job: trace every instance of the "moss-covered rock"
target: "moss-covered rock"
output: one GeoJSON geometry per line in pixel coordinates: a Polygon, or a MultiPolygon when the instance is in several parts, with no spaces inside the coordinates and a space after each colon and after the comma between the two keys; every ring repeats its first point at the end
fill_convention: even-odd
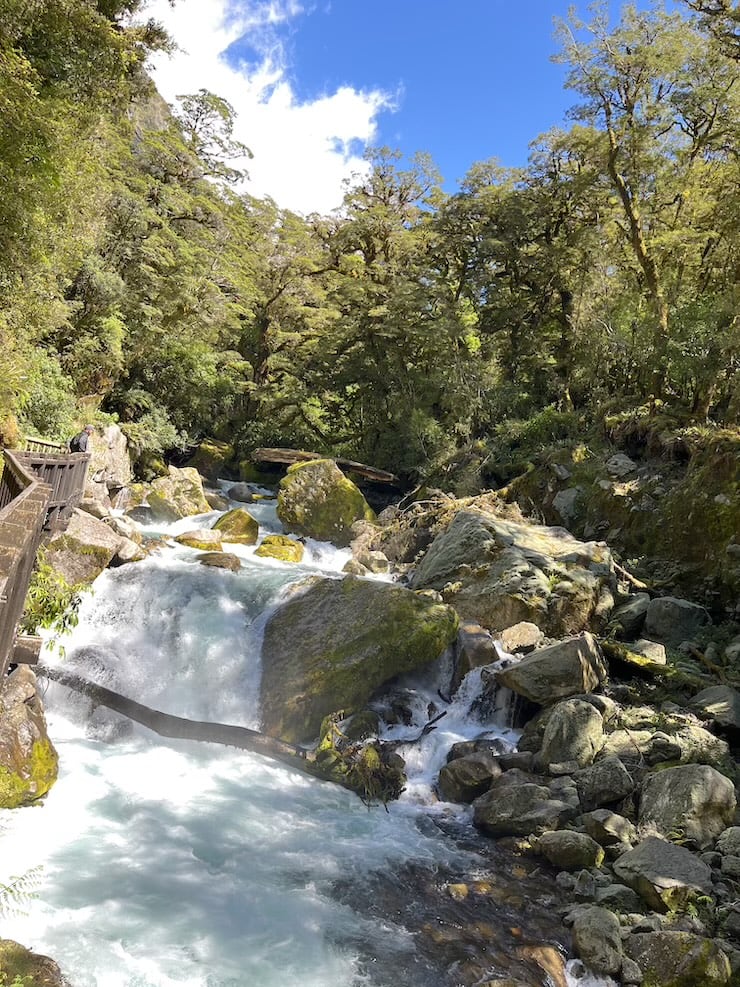
{"type": "Polygon", "coordinates": [[[273,534],[266,537],[255,551],[256,556],[273,558],[285,562],[301,563],[304,552],[304,546],[299,542],[282,535],[273,534]]]}
{"type": "Polygon", "coordinates": [[[231,478],[235,472],[234,457],[235,459],[234,447],[229,444],[209,439],[201,442],[192,458],[188,461],[187,466],[196,469],[199,474],[212,481],[222,478],[231,478]]]}
{"type": "Polygon", "coordinates": [[[280,484],[277,510],[278,516],[288,531],[343,546],[349,545],[353,537],[352,524],[359,520],[374,521],[375,515],[360,491],[331,460],[313,460],[292,465],[280,484]]]}
{"type": "Polygon", "coordinates": [[[1,982],[11,987],[19,979],[25,987],[68,987],[68,983],[57,964],[50,958],[41,954],[34,953],[15,941],[4,939],[0,941],[0,972],[6,978],[1,982]]]}
{"type": "Polygon", "coordinates": [[[730,961],[717,942],[688,932],[676,931],[660,931],[655,932],[631,934],[624,944],[625,953],[639,965],[644,977],[641,987],[724,987],[729,984],[731,975],[730,961]]]}
{"type": "Polygon", "coordinates": [[[40,699],[37,692],[35,676],[29,667],[20,665],[5,681],[0,692],[0,808],[15,808],[33,802],[46,794],[56,780],[58,765],[57,753],[47,735],[46,724],[40,699]]]}
{"type": "Polygon", "coordinates": [[[258,539],[259,525],[257,520],[243,508],[235,508],[220,517],[213,526],[213,530],[217,531],[224,542],[228,542],[249,545],[255,545],[258,539]]]}
{"type": "Polygon", "coordinates": [[[151,510],[155,520],[167,522],[175,521],[187,516],[208,513],[211,509],[205,496],[201,477],[197,470],[191,467],[177,468],[169,465],[167,475],[159,477],[150,485],[146,498],[146,502],[151,510]]]}
{"type": "Polygon", "coordinates": [[[374,691],[393,677],[422,666],[437,658],[457,635],[457,617],[452,609],[396,586],[348,577],[342,580],[312,579],[303,593],[288,600],[267,622],[263,646],[262,706],[263,729],[271,735],[294,741],[312,740],[317,734],[324,716],[340,709],[349,713],[363,708],[374,691]]]}
{"type": "Polygon", "coordinates": [[[83,511],[75,508],[66,531],[55,534],[46,547],[45,560],[70,586],[92,582],[110,563],[124,542],[129,541],[102,521],[83,511]]]}
{"type": "Polygon", "coordinates": [[[182,533],[175,537],[175,541],[179,544],[205,552],[217,552],[221,550],[222,546],[220,533],[209,529],[196,529],[182,533]]]}

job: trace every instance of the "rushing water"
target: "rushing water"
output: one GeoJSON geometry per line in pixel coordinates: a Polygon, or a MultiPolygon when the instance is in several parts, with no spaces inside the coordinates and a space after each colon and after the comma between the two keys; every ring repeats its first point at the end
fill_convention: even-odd
{"type": "MultiPolygon", "coordinates": [[[[55,957],[74,987],[401,987],[454,987],[509,973],[534,984],[550,984],[535,951],[562,932],[551,908],[554,889],[537,878],[534,868],[474,836],[467,809],[434,802],[430,786],[451,743],[488,731],[505,742],[514,739],[507,729],[471,721],[467,713],[476,684],[471,676],[435,731],[406,749],[410,779],[406,795],[388,808],[366,808],[354,795],[254,755],[208,744],[165,741],[57,685],[49,688],[45,699],[50,733],[60,754],[60,777],[42,807],[2,814],[0,881],[38,869],[37,898],[2,919],[2,935],[55,957]]],[[[65,642],[66,660],[83,674],[155,708],[183,716],[259,727],[260,636],[266,615],[293,581],[317,569],[337,577],[349,553],[309,542],[306,562],[299,567],[254,558],[253,549],[237,548],[244,566],[238,573],[198,565],[195,551],[170,544],[143,562],[104,572],[82,603],[79,625],[65,642]]],[[[433,700],[441,707],[435,675],[406,683],[406,699],[415,711],[415,723],[387,731],[399,741],[419,734],[433,700]]],[[[267,504],[253,508],[264,530],[278,530],[273,508],[267,504]]],[[[172,534],[214,520],[209,516],[177,523],[159,533],[172,534]]],[[[598,984],[573,972],[569,984],[598,984]]],[[[48,652],[46,662],[62,660],[48,652]]]]}

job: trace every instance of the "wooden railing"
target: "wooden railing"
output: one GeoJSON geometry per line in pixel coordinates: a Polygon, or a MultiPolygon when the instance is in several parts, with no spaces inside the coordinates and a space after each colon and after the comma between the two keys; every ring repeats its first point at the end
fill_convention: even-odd
{"type": "Polygon", "coordinates": [[[90,455],[86,453],[72,453],[65,450],[63,446],[36,439],[28,439],[26,451],[13,453],[23,466],[52,488],[44,528],[47,533],[65,530],[72,515],[73,510],[81,501],[84,491],[90,455]]]}
{"type": "Polygon", "coordinates": [[[23,454],[5,450],[3,454],[2,473],[0,477],[0,680],[4,677],[16,646],[17,626],[20,621],[38,547],[41,540],[52,491],[51,486],[40,479],[19,459],[23,454]]]}

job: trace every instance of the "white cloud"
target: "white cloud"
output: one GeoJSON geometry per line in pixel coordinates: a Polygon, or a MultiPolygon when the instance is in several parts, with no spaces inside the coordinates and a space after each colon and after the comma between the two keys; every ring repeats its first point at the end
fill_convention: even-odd
{"type": "Polygon", "coordinates": [[[375,142],[378,112],[393,107],[389,95],[379,90],[364,92],[346,86],[308,102],[299,102],[289,81],[284,51],[277,38],[275,27],[300,15],[302,9],[296,0],[178,0],[173,9],[166,0],[152,0],[144,13],[162,22],[180,49],[172,56],[158,54],[152,61],[152,73],[159,91],[169,103],[177,96],[205,88],[228,100],[238,113],[233,135],[251,149],[255,158],[244,163],[250,177],[244,187],[251,195],[270,195],[279,205],[304,213],[314,211],[327,212],[341,204],[343,180],[367,170],[366,162],[354,152],[358,141],[365,147],[375,142]],[[232,67],[223,56],[228,47],[246,34],[251,48],[259,53],[259,62],[232,67]]]}

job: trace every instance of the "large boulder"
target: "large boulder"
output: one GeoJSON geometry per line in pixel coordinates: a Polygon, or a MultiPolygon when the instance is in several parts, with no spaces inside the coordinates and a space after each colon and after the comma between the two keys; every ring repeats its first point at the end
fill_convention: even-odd
{"type": "Polygon", "coordinates": [[[545,857],[555,868],[571,871],[579,871],[585,868],[600,867],[605,855],[602,847],[587,834],[569,830],[563,830],[545,833],[538,839],[534,847],[536,853],[545,857]]]}
{"type": "Polygon", "coordinates": [[[711,894],[712,886],[711,870],[703,861],[686,849],[655,836],[650,836],[641,841],[635,848],[621,855],[613,864],[614,871],[619,880],[638,893],[651,909],[661,912],[680,910],[698,896],[711,894]]]}
{"type": "Polygon", "coordinates": [[[640,801],[639,824],[642,829],[655,831],[666,837],[673,833],[678,833],[702,849],[707,846],[733,822],[736,804],[734,785],[730,780],[710,766],[701,764],[688,764],[665,769],[648,775],[643,784],[640,801]]]}
{"type": "Polygon", "coordinates": [[[529,654],[520,661],[497,673],[496,678],[500,684],[540,705],[545,705],[564,698],[590,692],[606,681],[607,667],[598,643],[591,634],[586,633],[581,636],[562,641],[529,654]]]}
{"type": "Polygon", "coordinates": [[[348,577],[341,580],[313,578],[303,593],[287,600],[270,618],[264,632],[262,690],[262,727],[268,734],[294,741],[309,741],[317,735],[323,716],[342,709],[348,714],[363,707],[377,688],[396,676],[412,671],[438,658],[456,637],[458,621],[452,608],[391,584],[348,577]]]}
{"type": "Polygon", "coordinates": [[[599,974],[618,975],[622,965],[622,945],[619,920],[613,912],[603,907],[592,906],[579,909],[575,917],[572,930],[574,953],[580,957],[589,969],[599,974]]]}
{"type": "Polygon", "coordinates": [[[669,644],[678,645],[688,639],[692,639],[699,629],[712,622],[706,608],[689,601],[673,597],[652,599],[647,609],[645,624],[645,632],[651,639],[656,638],[669,644]]]}
{"type": "Polygon", "coordinates": [[[514,769],[493,780],[490,789],[473,802],[474,816],[474,826],[495,837],[510,836],[525,836],[558,829],[571,820],[576,814],[574,807],[561,799],[553,798],[548,787],[514,769]]]}
{"type": "Polygon", "coordinates": [[[620,801],[633,791],[634,783],[631,776],[620,759],[614,755],[597,760],[594,764],[575,773],[574,778],[583,812],[589,812],[620,801]]]}
{"type": "Polygon", "coordinates": [[[578,541],[562,528],[551,528],[506,519],[481,512],[466,510],[457,513],[447,529],[436,537],[411,577],[414,589],[431,588],[440,591],[464,619],[474,620],[493,631],[499,631],[521,621],[532,622],[553,637],[562,637],[602,623],[613,603],[612,591],[615,585],[613,563],[608,548],[600,543],[585,543],[578,541]]]}
{"type": "Polygon", "coordinates": [[[542,746],[536,760],[545,769],[552,765],[572,763],[578,768],[582,768],[592,763],[604,741],[603,718],[600,712],[590,703],[580,699],[570,699],[559,703],[555,706],[544,730],[542,746]]]}
{"type": "Polygon", "coordinates": [[[139,558],[143,554],[135,543],[117,533],[107,524],[84,511],[75,508],[66,531],[54,534],[46,547],[45,560],[69,585],[89,584],[121,553],[131,546],[135,557],[139,558]]]}
{"type": "Polygon", "coordinates": [[[283,535],[273,534],[265,537],[255,552],[255,556],[270,558],[285,562],[301,563],[304,553],[304,547],[302,543],[283,535]]]}
{"type": "Polygon", "coordinates": [[[237,467],[234,461],[234,447],[229,444],[209,439],[201,442],[191,459],[187,462],[187,466],[196,469],[199,474],[211,481],[215,481],[220,478],[227,478],[234,475],[237,467]]]}
{"type": "Polygon", "coordinates": [[[644,976],[643,984],[659,987],[727,987],[731,978],[731,967],[727,956],[716,941],[689,932],[679,931],[638,932],[629,936],[623,947],[628,957],[637,963],[644,976]]]}
{"type": "Polygon", "coordinates": [[[740,730],[740,692],[726,685],[716,685],[703,690],[692,699],[691,705],[699,714],[708,718],[721,727],[740,730]]]}
{"type": "Polygon", "coordinates": [[[223,541],[240,544],[253,545],[257,543],[259,530],[259,523],[248,511],[242,508],[236,508],[220,516],[213,526],[213,530],[217,531],[223,541]]]}
{"type": "Polygon", "coordinates": [[[45,718],[36,685],[35,675],[28,666],[20,665],[4,681],[0,690],[0,808],[14,808],[33,802],[46,794],[56,780],[58,761],[57,754],[47,734],[45,718]]]}
{"type": "Polygon", "coordinates": [[[32,952],[13,940],[2,939],[0,943],[0,972],[5,975],[3,981],[9,987],[16,983],[36,987],[69,987],[69,982],[66,980],[56,962],[44,955],[32,952]]]}
{"type": "Polygon", "coordinates": [[[111,495],[129,486],[133,476],[127,438],[118,425],[112,424],[91,435],[87,450],[91,456],[85,488],[85,499],[88,504],[96,503],[106,510],[112,508],[111,495]]]}
{"type": "Polygon", "coordinates": [[[495,755],[490,753],[480,752],[453,759],[440,770],[438,781],[438,788],[441,798],[449,802],[470,803],[483,794],[490,788],[494,778],[500,776],[502,772],[495,755]]]}
{"type": "Polygon", "coordinates": [[[281,482],[278,497],[277,514],[287,531],[342,546],[348,546],[353,539],[352,524],[359,520],[375,520],[375,515],[358,488],[341,471],[332,460],[313,460],[292,465],[281,482]]]}
{"type": "Polygon", "coordinates": [[[187,516],[208,513],[211,509],[205,496],[202,480],[197,470],[191,467],[177,468],[169,465],[167,475],[159,477],[151,483],[146,494],[146,501],[156,521],[171,522],[187,516]]]}

